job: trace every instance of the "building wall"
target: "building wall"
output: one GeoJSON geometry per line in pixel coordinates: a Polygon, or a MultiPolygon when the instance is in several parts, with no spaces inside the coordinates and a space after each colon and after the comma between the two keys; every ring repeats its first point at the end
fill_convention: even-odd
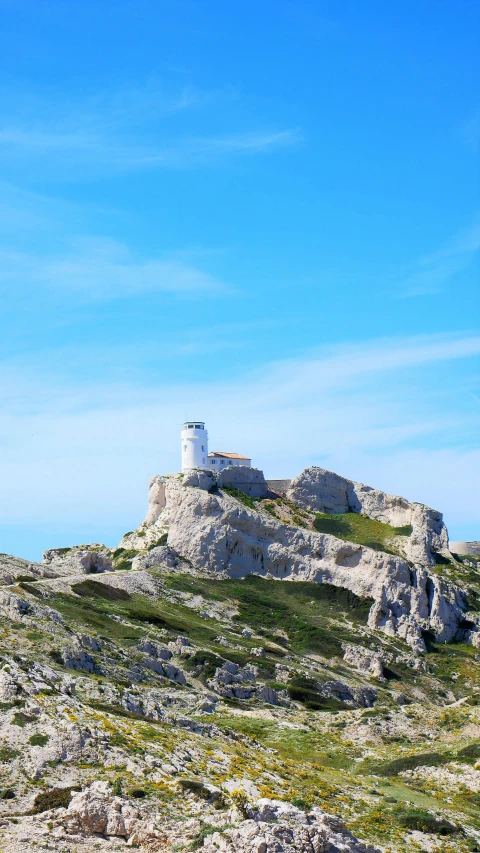
{"type": "Polygon", "coordinates": [[[251,467],[251,460],[231,459],[227,457],[218,457],[209,459],[209,468],[217,472],[229,466],[240,466],[251,467]]]}

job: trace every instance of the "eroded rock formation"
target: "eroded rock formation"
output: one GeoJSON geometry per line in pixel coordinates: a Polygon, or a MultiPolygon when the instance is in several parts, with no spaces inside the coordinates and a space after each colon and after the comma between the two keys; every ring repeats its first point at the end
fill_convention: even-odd
{"type": "MultiPolygon", "coordinates": [[[[266,513],[244,505],[217,487],[213,489],[210,472],[190,472],[184,477],[154,477],[153,501],[146,519],[154,519],[153,529],[168,530],[168,547],[189,561],[195,569],[222,573],[237,578],[253,573],[281,580],[298,580],[328,583],[348,589],[359,596],[373,599],[369,620],[369,626],[403,638],[417,651],[425,651],[422,629],[430,630],[442,642],[453,638],[462,619],[465,602],[463,593],[452,584],[432,573],[420,562],[414,567],[405,559],[314,531],[283,524],[266,513]],[[163,495],[160,510],[157,496],[161,489],[163,495]]],[[[434,520],[439,532],[429,522],[417,528],[431,548],[444,546],[447,534],[439,514],[419,504],[408,505],[406,501],[363,487],[354,493],[368,496],[370,512],[396,523],[419,518],[434,520]]],[[[305,505],[311,505],[315,496],[318,469],[307,469],[304,479],[298,478],[290,493],[305,505]]],[[[333,492],[328,508],[337,510],[346,506],[333,492]]],[[[322,508],[327,506],[323,498],[319,498],[322,508]]],[[[242,468],[234,471],[240,478],[242,468]]]]}

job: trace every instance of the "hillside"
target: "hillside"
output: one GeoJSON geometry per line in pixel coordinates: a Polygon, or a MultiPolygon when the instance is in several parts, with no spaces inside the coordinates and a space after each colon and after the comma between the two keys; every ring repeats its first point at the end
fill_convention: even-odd
{"type": "Polygon", "coordinates": [[[152,480],[148,518],[113,551],[99,544],[47,551],[42,565],[0,555],[0,708],[0,849],[5,853],[43,849],[57,851],[122,850],[126,844],[147,851],[337,851],[480,851],[480,654],[477,642],[480,605],[479,555],[451,554],[440,513],[346,481],[339,484],[348,504],[339,505],[336,475],[310,468],[282,494],[270,494],[260,473],[238,471],[211,481],[198,472],[152,480]],[[325,494],[336,499],[325,506],[325,494]]]}

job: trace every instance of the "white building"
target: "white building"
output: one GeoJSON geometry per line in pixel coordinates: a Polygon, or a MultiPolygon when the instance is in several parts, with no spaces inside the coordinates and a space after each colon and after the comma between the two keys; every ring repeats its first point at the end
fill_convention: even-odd
{"type": "Polygon", "coordinates": [[[181,433],[182,451],[182,471],[194,468],[208,470],[219,471],[228,466],[241,465],[251,467],[251,459],[238,453],[214,451],[208,453],[208,433],[205,427],[205,423],[197,420],[191,420],[184,423],[181,433]]]}

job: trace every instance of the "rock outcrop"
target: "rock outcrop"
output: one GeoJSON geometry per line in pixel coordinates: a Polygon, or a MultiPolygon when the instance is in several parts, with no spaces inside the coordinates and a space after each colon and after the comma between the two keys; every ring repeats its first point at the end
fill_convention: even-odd
{"type": "Polygon", "coordinates": [[[344,651],[344,660],[360,672],[374,678],[385,681],[383,666],[383,654],[358,646],[347,644],[344,651]]]}
{"type": "Polygon", "coordinates": [[[274,800],[263,799],[258,801],[255,808],[251,810],[252,818],[243,821],[236,827],[212,834],[205,842],[201,853],[281,853],[334,853],[339,850],[345,853],[379,853],[378,848],[364,844],[353,836],[342,821],[324,812],[319,808],[314,808],[308,814],[287,803],[274,800]]]}
{"type": "Polygon", "coordinates": [[[94,543],[90,545],[67,548],[50,549],[44,552],[43,557],[43,564],[58,574],[64,575],[84,573],[85,574],[94,574],[112,570],[112,559],[110,551],[103,545],[94,543]]]}
{"type": "Polygon", "coordinates": [[[319,512],[332,514],[354,512],[396,527],[411,527],[412,531],[403,541],[405,556],[415,564],[426,566],[435,562],[435,554],[448,551],[448,533],[441,513],[420,503],[409,503],[405,498],[388,494],[380,490],[349,480],[323,468],[313,466],[306,469],[292,481],[287,492],[287,497],[298,505],[319,512]]]}
{"type": "Polygon", "coordinates": [[[222,573],[237,578],[253,573],[281,580],[298,580],[328,583],[348,589],[359,596],[373,599],[369,620],[369,626],[403,638],[417,651],[425,650],[421,632],[424,628],[432,631],[439,641],[448,641],[454,637],[465,606],[464,595],[458,588],[420,566],[414,569],[404,559],[339,539],[333,536],[283,524],[262,511],[248,508],[233,497],[221,492],[215,493],[186,485],[183,480],[164,477],[165,505],[157,522],[168,530],[168,545],[196,569],[222,573]]]}

